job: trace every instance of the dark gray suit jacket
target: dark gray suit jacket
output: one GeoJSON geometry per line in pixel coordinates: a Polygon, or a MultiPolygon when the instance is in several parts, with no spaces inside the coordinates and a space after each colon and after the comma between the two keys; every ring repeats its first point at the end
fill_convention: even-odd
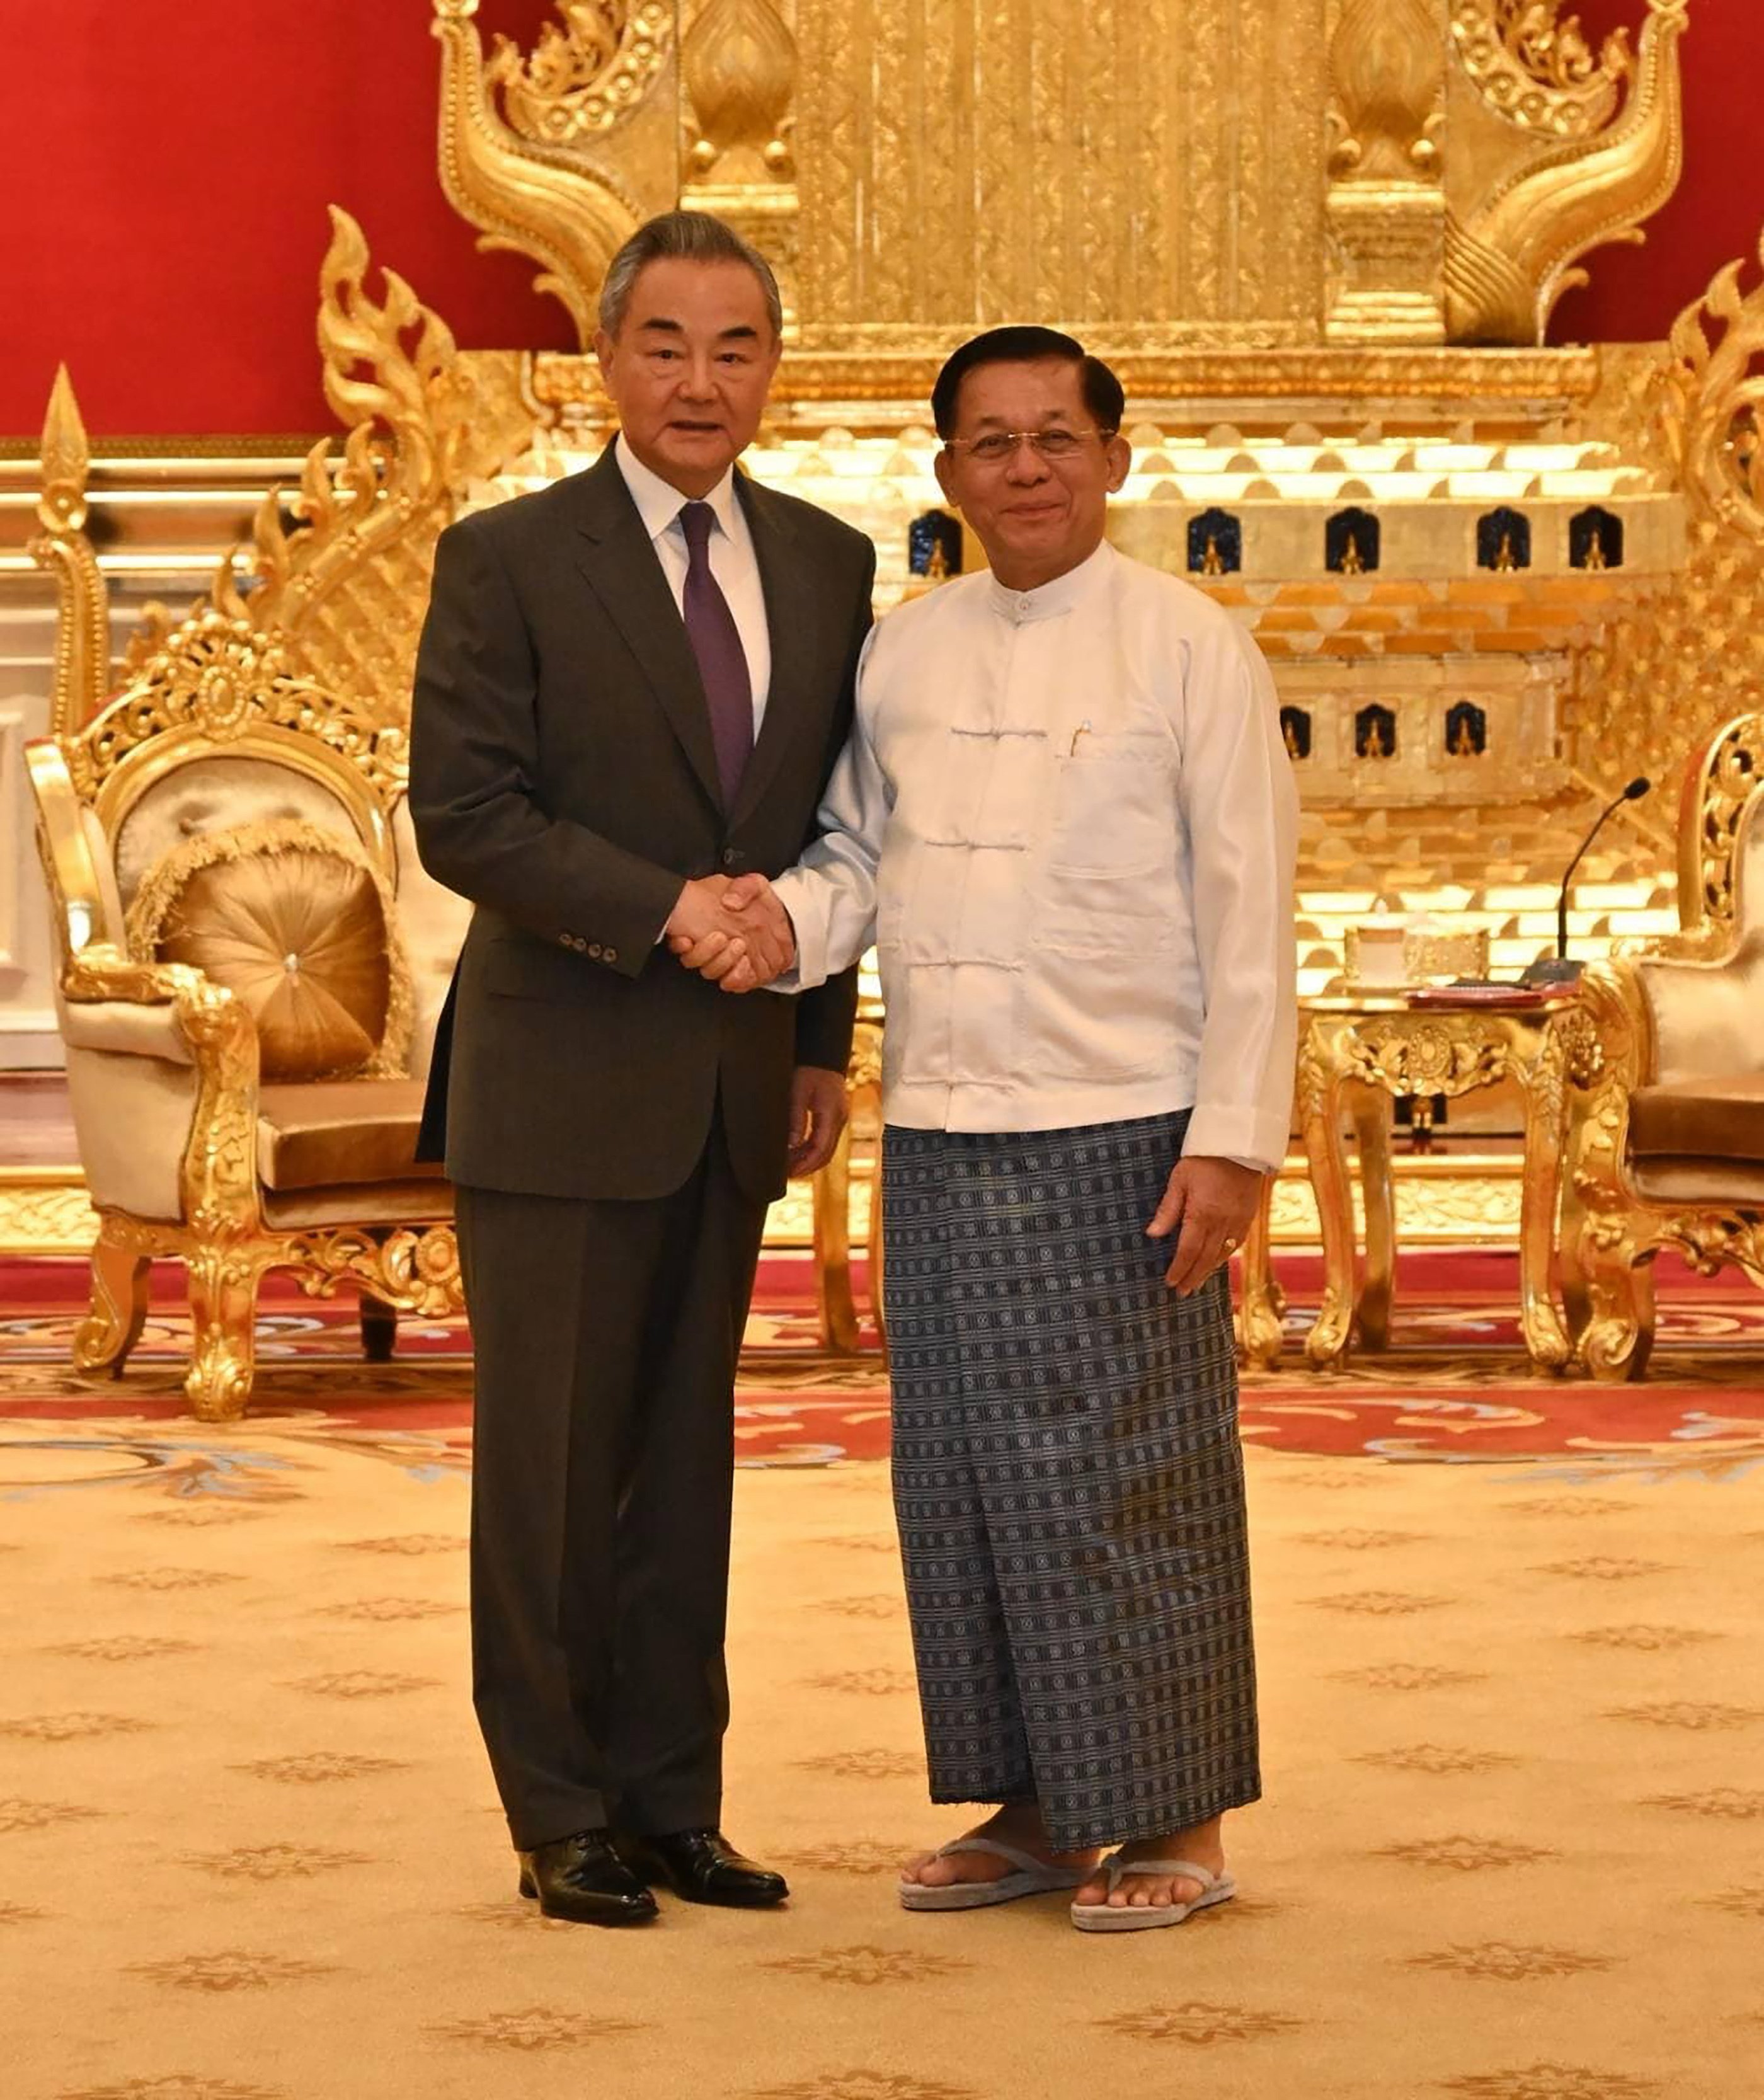
{"type": "Polygon", "coordinates": [[[424,866],[476,906],[437,1038],[419,1158],[444,1158],[450,1179],[476,1186],[567,1198],[654,1198],[681,1185],[702,1153],[719,1101],[734,1171],[750,1198],[769,1202],[784,1186],[789,1080],[797,1063],[844,1071],[857,995],[853,973],[801,997],[725,995],[684,968],[657,938],[686,877],[787,868],[813,835],[814,814],[851,721],[855,664],[871,620],[875,551],[868,538],[813,506],[737,477],[762,580],[772,654],[770,691],[759,735],[733,810],[722,809],[709,718],[697,666],[670,588],[610,448],[588,472],[461,520],[441,536],[418,658],[411,733],[410,805],[424,866]]]}

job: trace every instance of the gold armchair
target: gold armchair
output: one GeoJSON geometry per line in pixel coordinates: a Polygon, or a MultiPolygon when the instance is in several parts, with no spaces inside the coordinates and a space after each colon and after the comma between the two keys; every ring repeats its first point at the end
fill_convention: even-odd
{"type": "Polygon", "coordinates": [[[255,1294],[266,1271],[284,1267],[314,1295],[357,1287],[368,1353],[389,1354],[398,1310],[436,1314],[461,1303],[448,1185],[412,1158],[430,1043],[468,908],[420,870],[404,801],[404,735],[289,672],[252,625],[214,606],[175,629],[119,695],[80,730],[33,743],[27,754],[57,944],[57,1003],[81,1162],[102,1226],[92,1256],[92,1307],[73,1343],[77,1366],[119,1373],[144,1320],[148,1261],[179,1258],[187,1271],[195,1343],[184,1388],[204,1419],[236,1418],[253,1389],[255,1294]]]}
{"type": "Polygon", "coordinates": [[[1731,721],[1696,755],[1687,773],[1679,828],[1679,933],[1649,952],[1591,965],[1580,981],[1597,1041],[1564,1203],[1563,1240],[1570,1307],[1585,1321],[1579,1353],[1594,1375],[1643,1377],[1652,1346],[1655,1326],[1652,1261],[1662,1248],[1674,1247],[1704,1275],[1730,1262],[1764,1285],[1764,713],[1731,721]]]}

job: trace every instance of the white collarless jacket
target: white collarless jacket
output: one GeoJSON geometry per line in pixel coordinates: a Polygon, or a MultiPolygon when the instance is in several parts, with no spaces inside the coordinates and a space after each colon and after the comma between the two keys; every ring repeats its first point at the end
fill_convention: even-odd
{"type": "Polygon", "coordinates": [[[1054,1129],[1193,1108],[1185,1150],[1274,1168],[1284,1156],[1291,1110],[1296,1031],[1293,898],[1298,812],[1270,675],[1249,637],[1200,592],[1104,545],[1073,571],[1034,591],[1013,593],[986,574],[947,583],[885,617],[870,638],[858,677],[857,722],[818,816],[824,833],[776,885],[797,929],[798,968],[780,987],[814,986],[876,945],[884,994],[884,1114],[897,1126],[985,1132],[1054,1129]]]}

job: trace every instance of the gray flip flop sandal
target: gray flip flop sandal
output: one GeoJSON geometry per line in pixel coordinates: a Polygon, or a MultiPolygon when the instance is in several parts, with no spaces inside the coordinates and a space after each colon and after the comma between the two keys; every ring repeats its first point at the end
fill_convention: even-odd
{"type": "Polygon", "coordinates": [[[983,1853],[1003,1859],[1016,1870],[990,1881],[958,1882],[937,1888],[906,1881],[898,1885],[902,1907],[914,1911],[959,1911],[992,1906],[1033,1895],[1065,1890],[1082,1884],[1087,1870],[1056,1867],[1024,1851],[992,1839],[977,1837],[958,1839],[938,1849],[931,1857],[947,1857],[964,1853],[983,1853]]]}
{"type": "Polygon", "coordinates": [[[1200,1883],[1202,1893],[1188,1904],[1120,1907],[1109,1904],[1074,1904],[1069,1908],[1073,1922],[1078,1930],[1087,1931],[1125,1931],[1154,1929],[1177,1925],[1197,1911],[1229,1900],[1236,1893],[1236,1884],[1228,1873],[1215,1874],[1196,1863],[1184,1860],[1123,1860],[1117,1854],[1103,1863],[1111,1896],[1126,1877],[1131,1875],[1183,1877],[1200,1883]]]}

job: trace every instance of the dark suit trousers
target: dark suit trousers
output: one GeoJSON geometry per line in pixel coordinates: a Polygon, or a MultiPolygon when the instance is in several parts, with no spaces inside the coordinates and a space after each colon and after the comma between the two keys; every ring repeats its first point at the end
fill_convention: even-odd
{"type": "Polygon", "coordinates": [[[614,1820],[639,1833],[713,1826],[720,1820],[721,1740],[729,1714],[724,1655],[733,1461],[732,1388],[765,1214],[734,1181],[719,1117],[697,1166],[682,1188],[657,1201],[576,1201],[459,1186],[456,1215],[476,1361],[471,1570],[474,1704],[515,1846],[523,1850],[614,1820]]]}

